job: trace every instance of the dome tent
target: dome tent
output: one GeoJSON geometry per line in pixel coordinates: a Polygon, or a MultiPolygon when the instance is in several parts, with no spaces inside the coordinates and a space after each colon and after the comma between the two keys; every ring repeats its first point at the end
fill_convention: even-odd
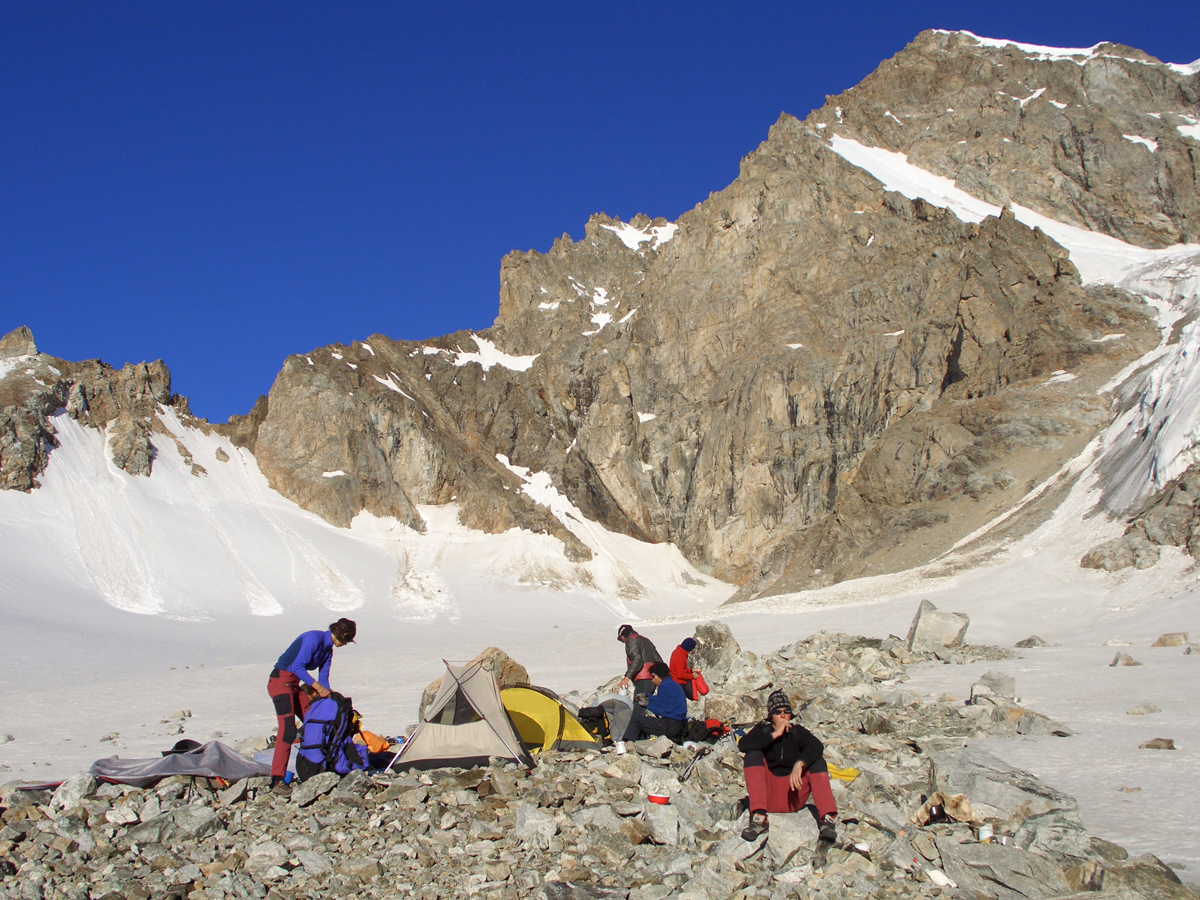
{"type": "Polygon", "coordinates": [[[501,690],[502,702],[523,743],[534,752],[554,750],[599,749],[599,745],[595,738],[580,722],[572,710],[551,690],[533,685],[509,686],[501,690]]]}
{"type": "Polygon", "coordinates": [[[533,766],[533,760],[523,746],[503,703],[490,661],[486,659],[465,667],[456,667],[444,660],[449,677],[443,677],[441,686],[423,719],[387,768],[414,768],[469,767],[487,764],[492,757],[512,760],[528,767],[533,766]]]}

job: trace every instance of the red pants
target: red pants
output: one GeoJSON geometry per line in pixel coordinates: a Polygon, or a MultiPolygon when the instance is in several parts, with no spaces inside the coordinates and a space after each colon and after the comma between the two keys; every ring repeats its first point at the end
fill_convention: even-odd
{"type": "Polygon", "coordinates": [[[744,775],[749,797],[749,810],[754,811],[761,810],[771,813],[792,813],[803,809],[811,795],[819,818],[838,813],[832,791],[828,772],[805,772],[799,790],[791,788],[788,775],[774,775],[768,768],[761,752],[753,751],[745,754],[744,765],[744,775]]]}
{"type": "Polygon", "coordinates": [[[293,672],[272,670],[267,686],[268,694],[272,699],[278,719],[278,727],[271,769],[271,777],[282,777],[286,775],[292,745],[298,737],[296,718],[303,720],[310,704],[308,696],[300,691],[301,682],[293,672]]]}

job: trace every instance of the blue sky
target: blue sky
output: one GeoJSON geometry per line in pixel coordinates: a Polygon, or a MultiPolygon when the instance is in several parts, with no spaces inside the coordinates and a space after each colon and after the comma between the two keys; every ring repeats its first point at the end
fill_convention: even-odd
{"type": "Polygon", "coordinates": [[[545,251],[565,231],[578,238],[590,213],[601,211],[627,220],[639,212],[673,219],[736,177],[739,159],[758,145],[781,110],[801,116],[861,79],[925,28],[966,29],[985,36],[1056,46],[1085,47],[1106,39],[1133,45],[1172,63],[1200,58],[1200,20],[1190,2],[998,3],[521,3],[100,3],[10,0],[0,7],[0,333],[30,325],[41,350],[68,359],[100,358],[113,365],[162,358],[196,414],[220,422],[267,392],[286,355],[378,333],[411,340],[490,326],[496,315],[500,259],[510,249],[545,251]]]}

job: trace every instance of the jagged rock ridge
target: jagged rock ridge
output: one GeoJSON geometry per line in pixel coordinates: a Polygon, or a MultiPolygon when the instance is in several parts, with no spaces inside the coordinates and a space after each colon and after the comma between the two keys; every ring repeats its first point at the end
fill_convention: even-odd
{"type": "Polygon", "coordinates": [[[984,46],[966,36],[927,32],[861,84],[801,121],[784,114],[729,186],[670,223],[640,217],[627,224],[595,215],[578,243],[565,236],[546,253],[511,253],[501,263],[500,313],[492,329],[416,343],[373,337],[288,358],[268,397],[220,429],[254,452],[273,488],[340,526],[364,509],[421,528],[418,504],[458,503],[464,524],[490,531],[526,527],[558,536],[575,560],[591,553],[571,531],[571,519],[533,500],[529,480],[545,476],[578,514],[643,540],[676,542],[696,566],[740,585],[743,598],[904,568],[929,560],[1004,511],[1074,456],[1111,420],[1110,403],[1095,388],[1158,339],[1143,305],[1118,291],[1084,286],[1062,247],[1006,214],[971,226],[924,201],[908,201],[829,150],[832,133],[900,150],[989,200],[1012,201],[1145,245],[1158,246],[1196,231],[1195,142],[1184,132],[1198,78],[1118,47],[1099,50],[1084,62],[1037,58],[1019,49],[984,46]],[[1123,136],[1135,116],[1160,109],[1155,151],[1123,136]],[[1063,143],[1064,118],[1078,137],[1063,143]]]}

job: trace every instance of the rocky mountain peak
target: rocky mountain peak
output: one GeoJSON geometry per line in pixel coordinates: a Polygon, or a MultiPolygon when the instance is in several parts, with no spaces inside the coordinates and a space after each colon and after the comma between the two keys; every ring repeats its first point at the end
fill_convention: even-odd
{"type": "Polygon", "coordinates": [[[926,31],[851,90],[832,97],[804,121],[814,129],[906,154],[912,164],[949,178],[967,192],[997,206],[1016,202],[1051,217],[1150,248],[1194,241],[1200,232],[1200,172],[1195,165],[1200,109],[1200,67],[1167,65],[1135,49],[1107,43],[1083,50],[1059,50],[978,38],[966,32],[926,31]]]}
{"type": "MultiPolygon", "coordinates": [[[[1109,287],[1084,284],[1064,247],[1012,214],[1021,207],[1150,248],[1196,234],[1200,207],[1195,155],[1199,74],[1114,45],[1062,52],[930,30],[854,87],[802,120],[784,113],[740,166],[738,178],[677,219],[591,217],[579,242],[564,234],[545,252],[511,252],[501,262],[499,312],[493,328],[411,343],[380,336],[288,357],[267,398],[220,429],[253,453],[273,488],[339,526],[365,511],[422,529],[421,504],[457,504],[463,523],[493,533],[517,526],[556,536],[572,560],[592,555],[579,532],[584,519],[644,541],[672,541],[700,569],[743,587],[738,597],[793,590],[923,564],[1022,503],[1008,529],[1031,528],[1054,500],[1025,506],[1021,499],[1078,454],[1114,416],[1109,396],[1097,389],[1159,341],[1151,313],[1138,298],[1109,287]],[[909,200],[836,152],[833,137],[899,153],[1004,211],[969,223],[926,199],[909,200]]],[[[106,428],[123,410],[145,410],[143,422],[154,422],[150,404],[171,402],[168,375],[150,365],[125,376],[96,369],[92,381],[61,381],[62,403],[106,428]]]]}

